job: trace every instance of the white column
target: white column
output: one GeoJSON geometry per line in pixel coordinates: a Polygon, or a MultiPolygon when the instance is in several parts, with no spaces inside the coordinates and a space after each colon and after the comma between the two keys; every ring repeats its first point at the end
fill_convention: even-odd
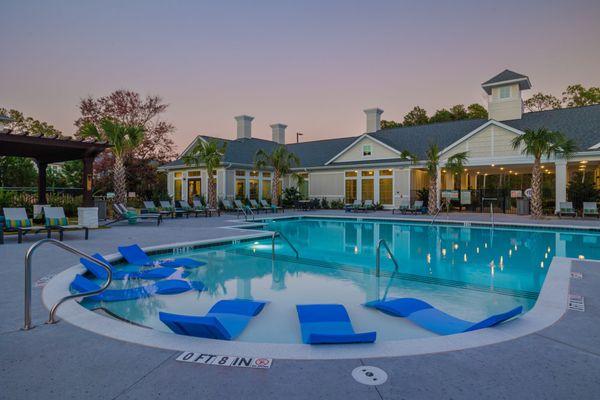
{"type": "Polygon", "coordinates": [[[561,202],[566,202],[567,174],[567,164],[566,160],[562,159],[555,161],[555,207],[557,212],[560,209],[559,204],[561,202]]]}
{"type": "Polygon", "coordinates": [[[437,195],[436,193],[437,201],[437,207],[439,208],[441,205],[441,189],[442,175],[441,168],[438,167],[437,172],[436,180],[437,184],[437,195]]]}
{"type": "Polygon", "coordinates": [[[167,177],[167,188],[168,194],[172,199],[174,196],[174,172],[168,172],[167,177]]]}
{"type": "Polygon", "coordinates": [[[374,183],[373,188],[374,186],[374,192],[373,194],[374,198],[373,202],[377,204],[378,203],[380,203],[379,194],[379,171],[377,170],[375,170],[373,175],[374,183]]]}
{"type": "Polygon", "coordinates": [[[183,172],[182,183],[182,189],[181,198],[183,202],[187,202],[188,200],[188,175],[187,171],[185,171],[183,172]]]}

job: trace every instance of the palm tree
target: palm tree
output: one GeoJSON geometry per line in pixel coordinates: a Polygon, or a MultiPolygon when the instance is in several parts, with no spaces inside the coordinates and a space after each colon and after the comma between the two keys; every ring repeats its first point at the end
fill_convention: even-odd
{"type": "Polygon", "coordinates": [[[543,210],[542,195],[541,191],[542,187],[542,180],[541,159],[544,155],[548,158],[552,155],[556,157],[570,158],[576,150],[576,146],[573,140],[569,139],[561,132],[553,131],[543,128],[535,130],[525,129],[525,133],[514,138],[512,142],[514,151],[520,148],[522,154],[535,157],[532,169],[532,181],[531,214],[533,218],[541,218],[543,214],[543,210]]]}
{"type": "Polygon", "coordinates": [[[196,167],[205,166],[208,178],[208,204],[210,208],[215,209],[217,208],[217,192],[215,174],[216,170],[220,165],[226,149],[226,141],[221,144],[214,140],[205,141],[201,140],[183,157],[183,161],[188,165],[193,165],[196,167]]]}
{"type": "Polygon", "coordinates": [[[107,140],[112,146],[111,150],[114,156],[113,177],[113,184],[115,192],[115,198],[116,202],[126,204],[127,198],[127,181],[124,163],[124,159],[131,151],[141,144],[144,138],[145,128],[139,125],[127,125],[119,123],[109,119],[103,119],[100,123],[100,131],[94,123],[90,122],[85,123],[80,130],[81,137],[91,137],[100,140],[107,140]]]}
{"type": "MultiPolygon", "coordinates": [[[[437,177],[439,168],[440,158],[439,146],[435,143],[432,143],[426,152],[426,169],[429,180],[428,209],[429,214],[432,215],[438,211],[437,200],[438,194],[437,177]]],[[[468,158],[468,152],[461,152],[455,154],[448,158],[445,166],[451,173],[460,175],[461,174],[468,158]]]]}
{"type": "MultiPolygon", "coordinates": [[[[275,206],[279,204],[279,196],[281,185],[281,179],[285,174],[289,174],[292,168],[298,166],[300,162],[299,158],[293,153],[289,152],[285,146],[280,145],[275,147],[270,154],[261,149],[256,152],[254,162],[257,169],[262,169],[266,167],[270,167],[274,169],[272,189],[272,202],[275,206]]],[[[294,178],[298,176],[293,173],[294,178]]]]}

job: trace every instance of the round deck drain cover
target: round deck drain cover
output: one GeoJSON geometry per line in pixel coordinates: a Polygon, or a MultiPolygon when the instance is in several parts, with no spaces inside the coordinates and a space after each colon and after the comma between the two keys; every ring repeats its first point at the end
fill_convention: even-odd
{"type": "Polygon", "coordinates": [[[387,373],[383,370],[377,367],[371,366],[361,366],[356,368],[352,371],[352,375],[354,379],[358,382],[362,384],[369,385],[380,385],[386,382],[388,377],[387,373]]]}

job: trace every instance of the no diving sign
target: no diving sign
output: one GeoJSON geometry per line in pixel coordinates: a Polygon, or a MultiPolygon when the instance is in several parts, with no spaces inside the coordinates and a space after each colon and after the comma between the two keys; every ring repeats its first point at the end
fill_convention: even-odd
{"type": "Polygon", "coordinates": [[[256,358],[236,356],[229,356],[192,352],[183,352],[177,357],[176,361],[186,362],[200,364],[221,366],[232,367],[253,368],[267,369],[271,367],[272,363],[272,359],[268,358],[256,358]]]}

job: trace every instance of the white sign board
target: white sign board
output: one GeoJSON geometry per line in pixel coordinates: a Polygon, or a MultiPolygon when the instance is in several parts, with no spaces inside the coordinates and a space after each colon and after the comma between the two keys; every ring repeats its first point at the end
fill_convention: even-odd
{"type": "Polygon", "coordinates": [[[511,190],[511,198],[521,198],[523,195],[521,190],[511,190]]]}
{"type": "Polygon", "coordinates": [[[107,198],[110,199],[115,197],[115,193],[113,192],[107,192],[106,195],[107,198]]]}
{"type": "Polygon", "coordinates": [[[458,190],[446,190],[442,191],[442,197],[448,199],[458,199],[459,197],[459,195],[458,190]]]}
{"type": "Polygon", "coordinates": [[[462,191],[461,194],[461,205],[470,205],[471,203],[471,191],[462,191]]]}
{"type": "Polygon", "coordinates": [[[232,367],[253,368],[266,369],[270,368],[272,364],[272,358],[258,358],[235,356],[230,356],[218,355],[194,352],[183,352],[177,357],[176,361],[200,364],[232,367]]]}

